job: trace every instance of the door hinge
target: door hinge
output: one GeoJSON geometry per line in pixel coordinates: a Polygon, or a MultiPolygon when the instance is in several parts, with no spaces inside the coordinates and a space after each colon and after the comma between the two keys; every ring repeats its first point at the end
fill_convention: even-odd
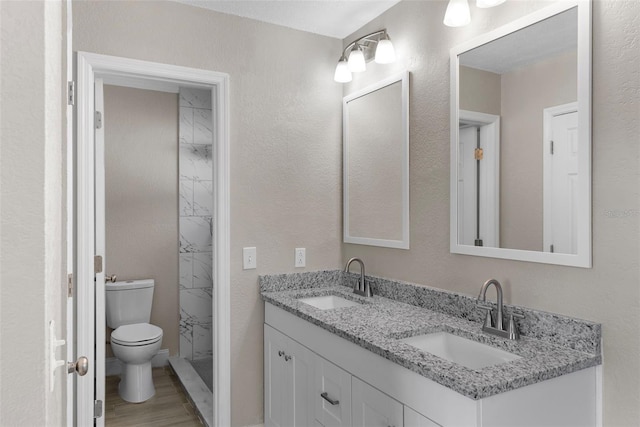
{"type": "Polygon", "coordinates": [[[100,111],[96,111],[95,114],[95,128],[97,129],[101,129],[102,127],[102,114],[100,111]]]}
{"type": "Polygon", "coordinates": [[[554,142],[552,139],[550,142],[550,154],[553,155],[554,153],[554,142]]]}
{"type": "Polygon", "coordinates": [[[474,156],[475,160],[482,160],[483,158],[483,149],[481,148],[476,148],[474,152],[474,156]]]}
{"type": "Polygon", "coordinates": [[[554,246],[552,243],[550,246],[550,252],[553,253],[554,253],[554,246]]]}
{"type": "Polygon", "coordinates": [[[101,273],[103,270],[103,260],[102,256],[96,255],[94,258],[94,271],[97,275],[97,273],[101,273]]]}
{"type": "Polygon", "coordinates": [[[95,400],[94,403],[94,418],[98,418],[103,416],[103,404],[102,400],[95,400]]]}
{"type": "Polygon", "coordinates": [[[68,298],[72,297],[73,295],[73,274],[68,274],[68,284],[67,282],[68,290],[68,298]]]}
{"type": "Polygon", "coordinates": [[[75,82],[73,81],[68,81],[68,105],[74,106],[75,104],[75,82]]]}

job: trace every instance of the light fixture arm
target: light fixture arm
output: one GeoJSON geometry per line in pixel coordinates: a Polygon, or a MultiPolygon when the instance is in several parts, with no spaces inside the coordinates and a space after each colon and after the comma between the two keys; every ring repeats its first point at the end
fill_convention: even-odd
{"type": "Polygon", "coordinates": [[[363,51],[365,58],[367,62],[371,61],[374,57],[375,53],[375,47],[380,40],[385,39],[389,39],[386,28],[381,30],[376,31],[361,37],[347,45],[347,46],[342,53],[342,57],[347,58],[349,53],[351,52],[356,45],[359,45],[363,51]]]}

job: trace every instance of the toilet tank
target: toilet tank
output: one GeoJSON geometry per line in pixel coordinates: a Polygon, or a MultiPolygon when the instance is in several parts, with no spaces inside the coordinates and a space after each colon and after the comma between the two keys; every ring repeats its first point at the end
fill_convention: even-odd
{"type": "Polygon", "coordinates": [[[141,280],[121,281],[113,283],[105,282],[106,306],[106,317],[107,325],[114,329],[122,325],[141,323],[149,323],[152,305],[154,283],[154,279],[145,279],[141,280]]]}

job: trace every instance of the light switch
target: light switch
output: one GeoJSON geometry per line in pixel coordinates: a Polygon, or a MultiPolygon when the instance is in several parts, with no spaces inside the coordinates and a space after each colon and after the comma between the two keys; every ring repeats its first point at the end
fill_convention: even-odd
{"type": "Polygon", "coordinates": [[[305,248],[296,248],[295,251],[295,260],[294,264],[296,268],[305,267],[306,263],[306,252],[305,248]]]}
{"type": "Polygon", "coordinates": [[[256,247],[244,247],[243,250],[243,269],[245,270],[252,269],[256,269],[257,264],[256,259],[256,247]]]}

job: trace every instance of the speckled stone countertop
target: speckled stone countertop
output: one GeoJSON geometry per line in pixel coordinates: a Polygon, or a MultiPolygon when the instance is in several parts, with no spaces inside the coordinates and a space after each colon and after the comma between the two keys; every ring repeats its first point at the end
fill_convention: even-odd
{"type": "Polygon", "coordinates": [[[337,271],[331,271],[265,276],[260,276],[260,288],[264,300],[334,334],[472,399],[480,399],[601,364],[601,324],[524,308],[505,305],[505,313],[516,310],[526,316],[519,324],[522,337],[517,341],[511,341],[481,332],[482,311],[475,307],[475,299],[464,295],[399,281],[367,276],[375,296],[367,299],[353,294],[350,284],[354,276],[337,271]],[[508,351],[522,357],[516,360],[475,370],[445,360],[400,341],[403,338],[439,331],[445,331],[508,351]],[[297,299],[324,295],[336,295],[362,304],[357,306],[322,310],[301,302],[297,299]]]}

